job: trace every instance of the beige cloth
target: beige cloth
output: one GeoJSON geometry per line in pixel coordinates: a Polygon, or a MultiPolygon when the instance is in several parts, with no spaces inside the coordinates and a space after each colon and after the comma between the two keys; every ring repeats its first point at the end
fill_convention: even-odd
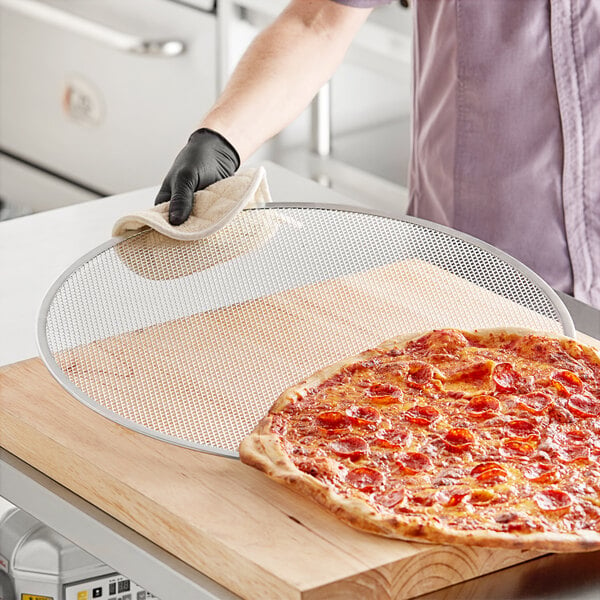
{"type": "Polygon", "coordinates": [[[271,201],[271,197],[266,179],[266,173],[263,167],[245,169],[235,175],[222,180],[194,194],[194,204],[189,218],[180,226],[173,226],[168,221],[169,201],[145,210],[134,212],[119,218],[113,226],[112,236],[120,236],[149,227],[163,235],[176,240],[191,241],[208,237],[229,224],[243,209],[263,205],[271,201]]]}

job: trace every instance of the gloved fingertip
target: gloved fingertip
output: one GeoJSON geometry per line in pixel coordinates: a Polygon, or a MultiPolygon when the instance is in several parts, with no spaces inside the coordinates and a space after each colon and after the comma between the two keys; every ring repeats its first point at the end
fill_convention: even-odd
{"type": "Polygon", "coordinates": [[[173,205],[173,200],[169,211],[169,224],[176,226],[183,224],[188,218],[191,211],[191,207],[188,208],[186,205],[181,205],[177,204],[173,205]]]}
{"type": "Polygon", "coordinates": [[[185,220],[182,215],[176,214],[169,214],[169,224],[173,226],[178,226],[185,222],[185,220]]]}

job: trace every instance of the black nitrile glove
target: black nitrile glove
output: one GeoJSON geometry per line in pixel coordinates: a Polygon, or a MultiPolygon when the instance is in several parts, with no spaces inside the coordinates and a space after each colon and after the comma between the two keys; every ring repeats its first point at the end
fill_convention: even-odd
{"type": "Polygon", "coordinates": [[[169,211],[169,224],[174,225],[179,225],[186,221],[192,209],[194,192],[202,189],[218,181],[234,174],[240,164],[240,159],[236,150],[223,136],[209,129],[203,128],[193,132],[186,145],[179,153],[163,182],[155,201],[155,205],[171,200],[169,211]]]}

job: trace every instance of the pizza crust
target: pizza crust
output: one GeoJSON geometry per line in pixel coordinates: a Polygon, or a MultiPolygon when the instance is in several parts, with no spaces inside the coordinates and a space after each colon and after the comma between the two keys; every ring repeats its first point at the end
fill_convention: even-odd
{"type": "MultiPolygon", "coordinates": [[[[370,359],[381,352],[407,343],[422,336],[426,331],[398,336],[388,340],[376,347],[323,368],[296,385],[284,391],[273,405],[267,416],[262,419],[254,431],[242,441],[239,451],[242,462],[260,470],[276,481],[280,482],[311,498],[334,514],[341,520],[358,529],[391,538],[435,544],[461,544],[554,552],[580,552],[600,549],[600,533],[584,530],[567,533],[544,532],[518,534],[478,529],[466,531],[424,522],[422,517],[400,516],[380,513],[360,497],[343,497],[332,488],[297,468],[286,454],[278,435],[273,433],[273,414],[277,414],[308,389],[317,385],[349,365],[370,359]]],[[[537,335],[566,340],[573,339],[552,333],[519,328],[488,328],[469,332],[480,335],[503,333],[523,335],[537,335]]]]}
{"type": "Polygon", "coordinates": [[[490,547],[536,550],[551,552],[577,552],[598,550],[600,546],[600,534],[586,530],[569,534],[545,533],[533,533],[521,535],[477,529],[469,532],[434,526],[423,522],[418,518],[401,518],[379,514],[366,502],[358,498],[347,498],[338,494],[331,488],[296,468],[283,451],[276,435],[270,433],[271,419],[266,417],[255,431],[242,441],[239,452],[242,462],[263,472],[273,479],[290,487],[303,495],[311,498],[346,523],[358,529],[391,538],[435,544],[463,544],[490,547]]]}

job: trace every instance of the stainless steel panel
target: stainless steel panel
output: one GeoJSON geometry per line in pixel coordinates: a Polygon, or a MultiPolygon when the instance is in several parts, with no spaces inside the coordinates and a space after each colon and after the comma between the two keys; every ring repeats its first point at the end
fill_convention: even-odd
{"type": "Polygon", "coordinates": [[[57,173],[80,181],[89,187],[103,190],[109,194],[157,184],[201,117],[216,98],[216,15],[183,4],[166,0],[88,0],[81,2],[66,0],[27,0],[16,9],[14,0],[3,0],[0,7],[0,148],[57,173]]]}

